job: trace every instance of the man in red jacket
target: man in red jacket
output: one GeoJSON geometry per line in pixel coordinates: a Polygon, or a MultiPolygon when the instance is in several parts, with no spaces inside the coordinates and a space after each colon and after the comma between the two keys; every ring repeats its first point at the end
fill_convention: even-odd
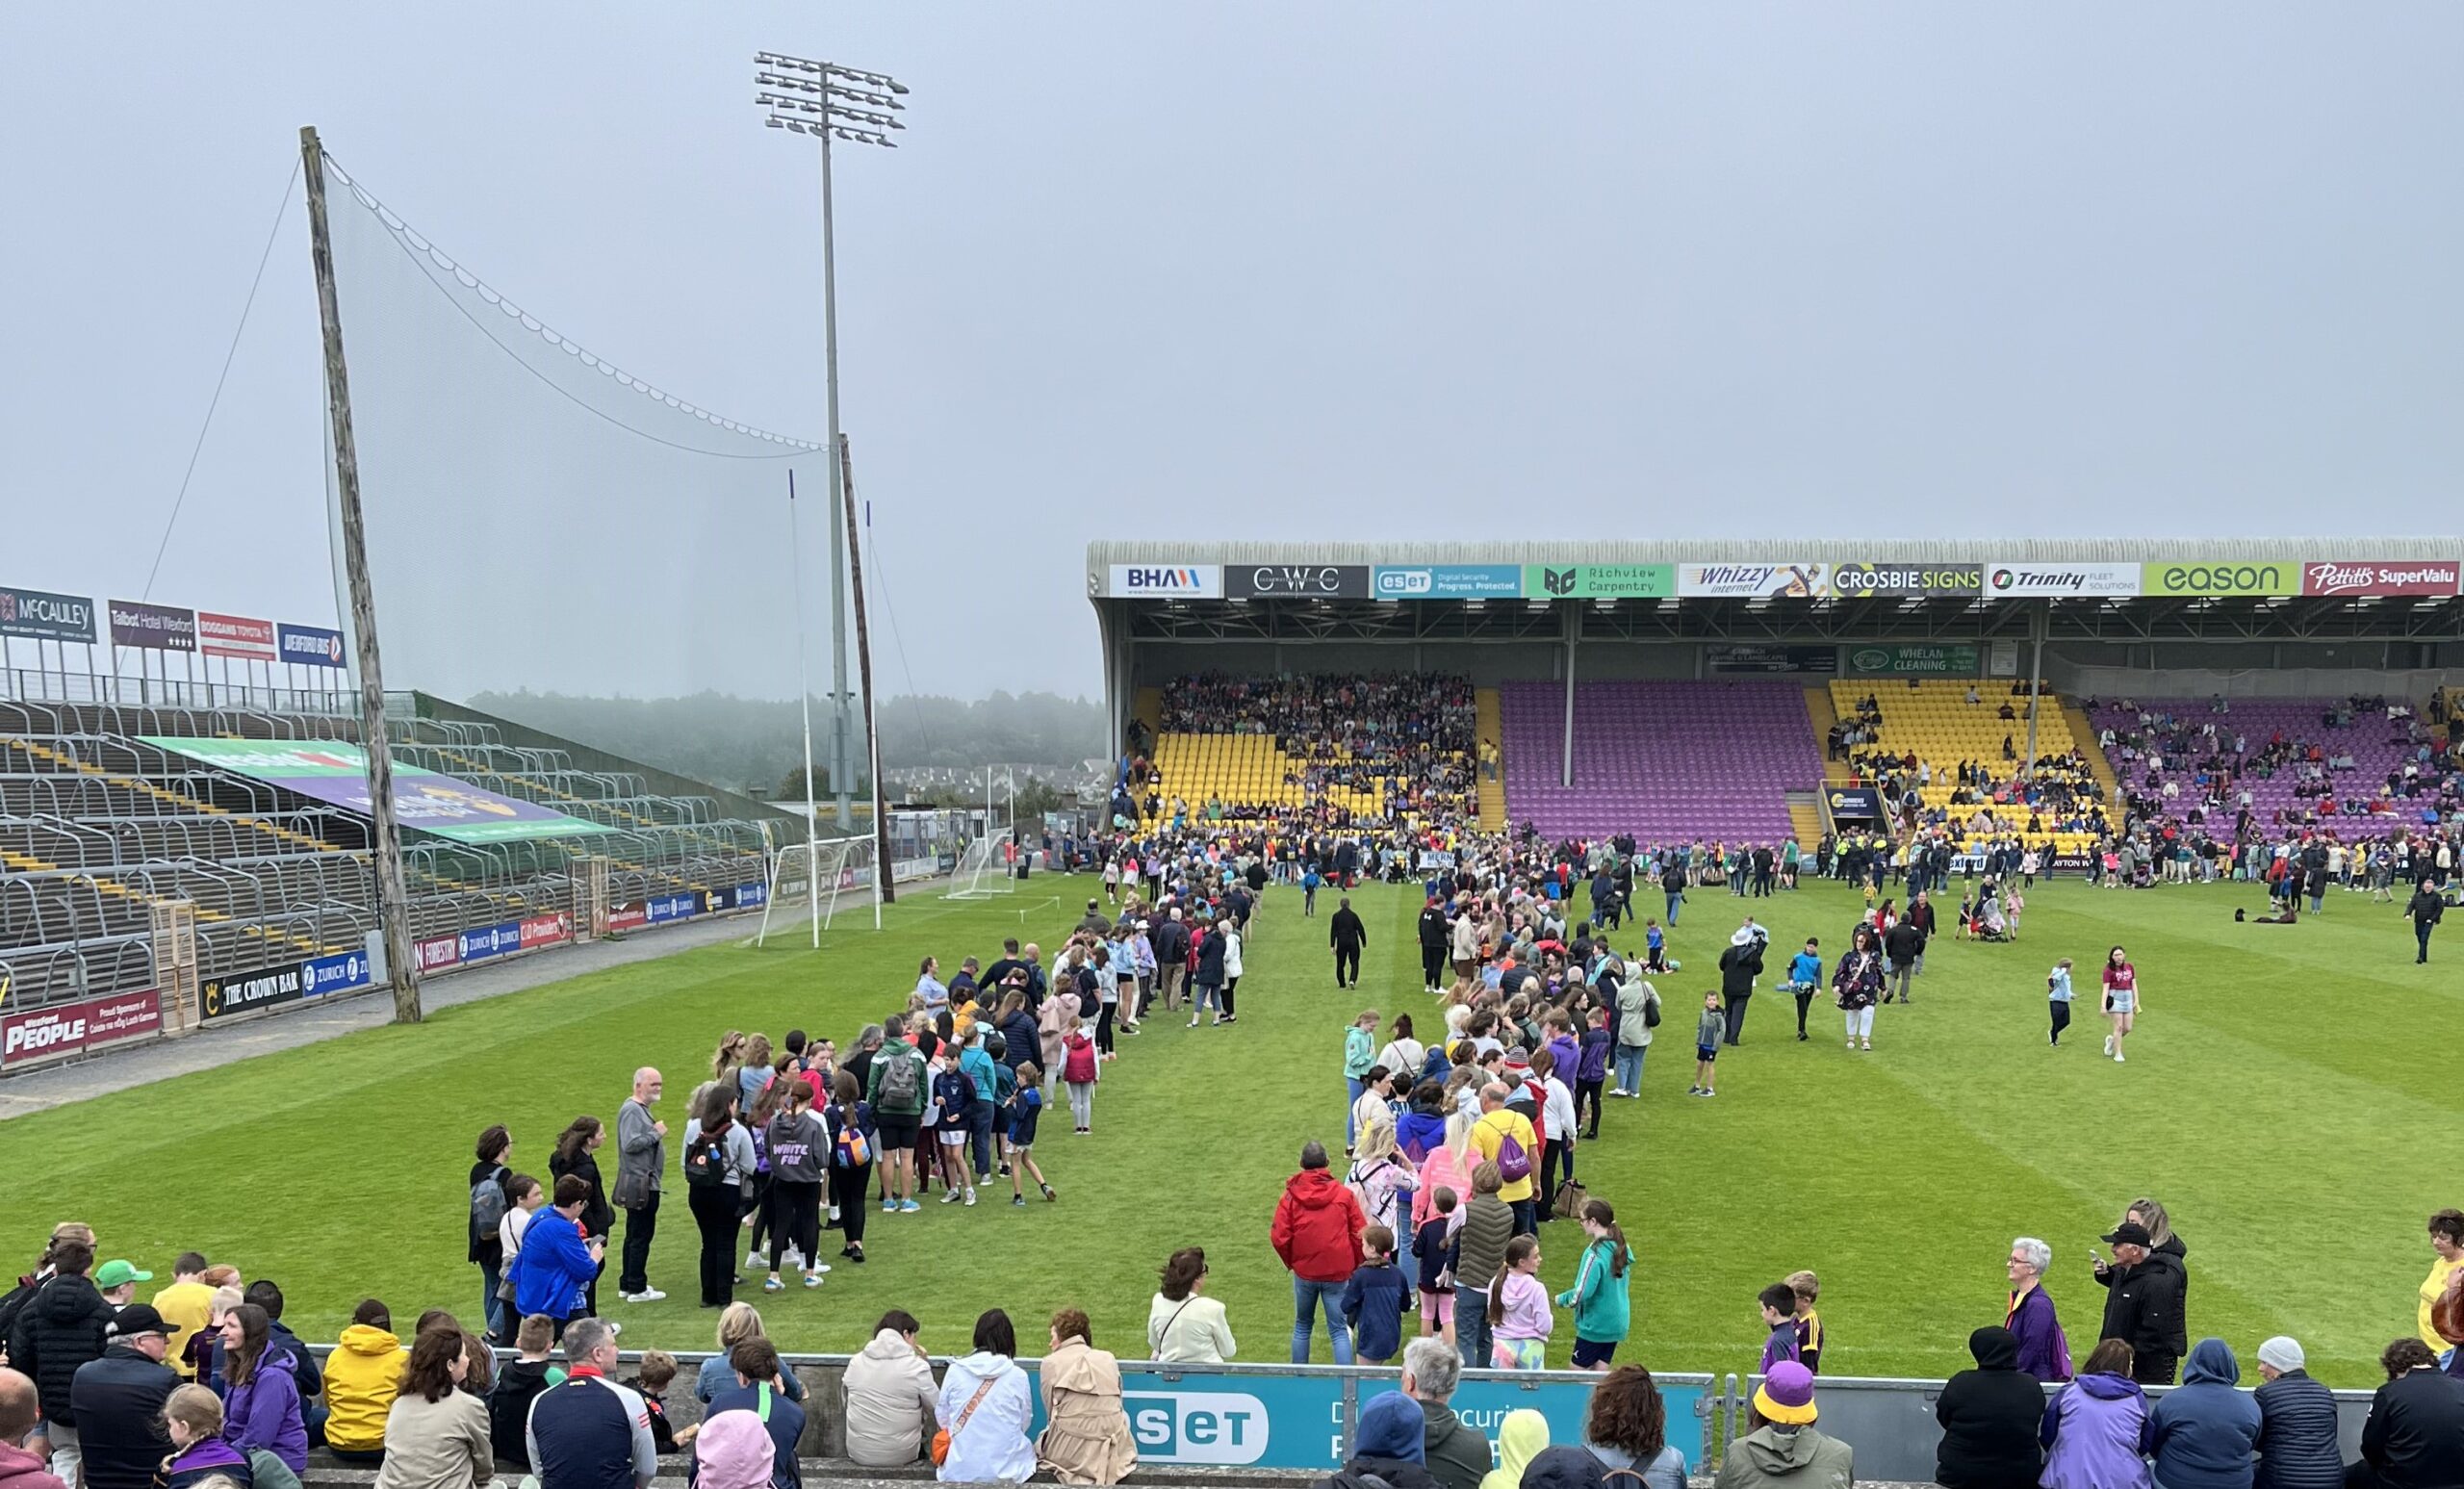
{"type": "Polygon", "coordinates": [[[1300,1171],[1289,1180],[1275,1211],[1270,1235],[1273,1249],[1293,1272],[1296,1319],[1292,1339],[1292,1363],[1306,1364],[1310,1354],[1314,1313],[1322,1305],[1336,1364],[1352,1363],[1352,1344],[1339,1308],[1344,1289],[1363,1258],[1361,1235],[1368,1221],[1354,1194],[1330,1173],[1324,1145],[1312,1140],[1300,1151],[1300,1171]]]}

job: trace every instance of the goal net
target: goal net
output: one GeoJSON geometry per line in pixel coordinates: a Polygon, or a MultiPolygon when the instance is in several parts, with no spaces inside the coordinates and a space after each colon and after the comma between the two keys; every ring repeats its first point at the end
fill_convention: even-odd
{"type": "Polygon", "coordinates": [[[965,848],[955,869],[951,888],[944,894],[946,899],[967,901],[988,899],[996,895],[1015,892],[1016,881],[1006,853],[1007,835],[979,837],[965,848]]]}
{"type": "Polygon", "coordinates": [[[816,946],[820,931],[831,928],[843,892],[857,903],[868,902],[876,856],[871,838],[848,838],[786,844],[771,855],[768,896],[755,945],[763,946],[771,933],[792,934],[799,921],[808,923],[816,946]]]}

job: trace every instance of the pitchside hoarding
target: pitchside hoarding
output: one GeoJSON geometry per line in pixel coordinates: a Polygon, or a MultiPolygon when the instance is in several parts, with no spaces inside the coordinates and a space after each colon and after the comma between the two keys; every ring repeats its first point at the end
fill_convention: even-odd
{"type": "Polygon", "coordinates": [[[92,644],[97,639],[94,607],[90,599],[24,588],[0,588],[0,635],[92,644]]]}
{"type": "MultiPolygon", "coordinates": [[[[461,842],[492,842],[605,833],[608,828],[509,798],[455,779],[396,761],[392,787],[400,825],[461,842]]],[[[372,809],[365,783],[366,757],[356,745],[331,741],[300,742],[141,735],[150,745],[362,814],[372,809]]]]}
{"type": "Polygon", "coordinates": [[[335,629],[283,624],[277,627],[279,657],[282,661],[293,664],[342,669],[346,665],[342,633],[335,629]]]}
{"type": "Polygon", "coordinates": [[[2392,597],[2445,597],[2458,593],[2459,565],[2453,562],[2341,561],[2308,563],[2301,570],[2300,591],[2304,596],[2362,598],[2392,597]]]}
{"type": "Polygon", "coordinates": [[[0,1070],[13,1070],[96,1050],[122,1042],[158,1036],[162,1028],[159,991],[148,989],[0,1014],[0,1070]]]}
{"type": "Polygon", "coordinates": [[[202,655],[270,662],[277,658],[276,629],[272,622],[198,610],[196,614],[196,635],[202,655]]]}

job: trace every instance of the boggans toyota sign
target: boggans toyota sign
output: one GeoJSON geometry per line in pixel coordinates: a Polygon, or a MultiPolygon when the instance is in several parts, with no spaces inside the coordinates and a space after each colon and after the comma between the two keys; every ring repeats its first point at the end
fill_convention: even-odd
{"type": "Polygon", "coordinates": [[[2450,561],[2335,561],[2307,563],[2302,570],[2301,592],[2306,597],[2436,597],[2456,595],[2459,585],[2459,564],[2450,561]]]}

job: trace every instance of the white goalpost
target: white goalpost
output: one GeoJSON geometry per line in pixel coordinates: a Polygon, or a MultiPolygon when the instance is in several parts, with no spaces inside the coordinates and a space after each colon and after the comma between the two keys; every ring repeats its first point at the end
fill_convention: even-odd
{"type": "Polygon", "coordinates": [[[1003,850],[1006,834],[988,834],[970,843],[962,855],[954,870],[951,888],[945,892],[944,899],[964,901],[986,900],[996,895],[1015,892],[1016,880],[1003,850]]]}
{"type": "Polygon", "coordinates": [[[875,867],[874,842],[868,837],[784,844],[770,855],[767,896],[755,944],[762,947],[774,926],[783,930],[800,916],[808,920],[813,944],[817,947],[820,932],[831,925],[841,891],[866,889],[875,867]]]}

